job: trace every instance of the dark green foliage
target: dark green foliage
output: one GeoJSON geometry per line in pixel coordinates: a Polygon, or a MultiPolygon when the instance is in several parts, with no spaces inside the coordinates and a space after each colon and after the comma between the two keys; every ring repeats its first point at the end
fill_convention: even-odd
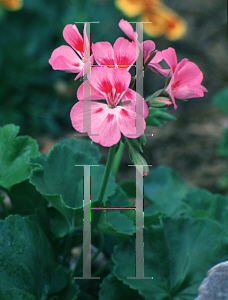
{"type": "MultiPolygon", "coordinates": [[[[0,184],[1,190],[6,193],[1,195],[0,226],[0,296],[1,300],[23,300],[87,299],[114,300],[123,299],[190,300],[196,297],[199,285],[208,270],[215,264],[228,259],[228,198],[194,187],[188,186],[175,171],[167,167],[161,167],[152,170],[144,180],[144,197],[147,202],[144,218],[144,276],[152,279],[126,279],[135,276],[135,210],[103,210],[95,232],[92,237],[92,244],[102,251],[106,260],[110,260],[112,267],[101,271],[100,281],[92,280],[84,284],[82,280],[74,280],[70,258],[70,249],[82,245],[83,211],[83,167],[76,167],[77,164],[85,164],[98,165],[100,155],[97,147],[88,141],[64,140],[55,145],[48,155],[39,155],[35,141],[27,137],[16,137],[18,129],[15,125],[9,125],[0,129],[1,135],[0,142],[2,173],[6,165],[11,176],[7,181],[3,175],[0,184]],[[10,209],[4,204],[6,195],[12,200],[10,209]]],[[[134,181],[125,181],[117,184],[111,175],[103,201],[106,207],[134,207],[131,200],[135,198],[136,186],[134,181]]],[[[91,204],[96,206],[98,193],[105,166],[99,165],[99,167],[91,167],[91,204]]]]}

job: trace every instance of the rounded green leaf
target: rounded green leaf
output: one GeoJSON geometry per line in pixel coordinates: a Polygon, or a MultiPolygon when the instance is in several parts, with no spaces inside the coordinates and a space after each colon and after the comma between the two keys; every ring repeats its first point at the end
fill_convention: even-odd
{"type": "Polygon", "coordinates": [[[78,140],[74,138],[70,138],[72,139],[64,139],[59,142],[60,145],[65,144],[71,147],[74,151],[75,152],[82,152],[86,153],[86,155],[93,157],[97,162],[100,160],[101,156],[98,146],[94,144],[92,144],[92,141],[84,140],[78,140]]]}
{"type": "Polygon", "coordinates": [[[185,184],[177,172],[172,169],[168,167],[161,166],[157,168],[152,170],[151,170],[148,176],[144,180],[144,198],[153,204],[145,208],[145,215],[153,214],[158,211],[165,213],[171,216],[178,215],[182,213],[189,213],[189,208],[186,204],[181,201],[188,192],[195,188],[185,184]]]}
{"type": "Polygon", "coordinates": [[[122,299],[127,300],[143,300],[144,298],[138,294],[138,291],[132,289],[121,281],[116,278],[113,274],[110,274],[103,280],[100,287],[101,287],[99,294],[99,300],[118,300],[122,299]]]}
{"type": "Polygon", "coordinates": [[[196,190],[187,194],[183,201],[184,202],[192,209],[192,216],[197,217],[204,217],[213,219],[219,222],[224,225],[228,232],[228,198],[218,194],[213,194],[206,190],[202,189],[196,189],[196,190]]]}
{"type": "MultiPolygon", "coordinates": [[[[33,222],[25,218],[23,218],[18,215],[11,215],[4,220],[0,222],[0,288],[7,298],[10,290],[16,289],[21,290],[24,294],[28,293],[34,296],[34,299],[42,300],[47,298],[51,284],[53,271],[54,271],[54,258],[53,251],[49,242],[42,230],[33,222]]],[[[19,297],[17,298],[10,298],[13,299],[24,299],[19,297]]]]}
{"type": "Polygon", "coordinates": [[[21,300],[35,300],[35,296],[31,294],[16,288],[13,288],[9,290],[5,290],[3,295],[3,291],[2,293],[0,288],[0,299],[3,300],[10,300],[14,299],[21,300]]]}
{"type": "Polygon", "coordinates": [[[8,189],[12,186],[25,180],[30,176],[31,172],[31,166],[29,165],[29,161],[30,157],[34,157],[39,155],[38,146],[36,141],[27,136],[22,136],[16,137],[19,131],[19,127],[12,124],[0,128],[0,166],[1,164],[0,173],[0,185],[4,188],[8,189]]]}
{"type": "MultiPolygon", "coordinates": [[[[84,189],[83,187],[84,165],[96,165],[90,167],[91,183],[91,203],[95,202],[97,200],[105,168],[102,164],[97,167],[97,160],[81,152],[75,152],[69,145],[63,144],[56,144],[47,156],[41,156],[31,160],[32,164],[34,165],[34,169],[30,178],[31,183],[36,186],[37,190],[68,220],[71,230],[75,228],[82,228],[83,224],[83,197],[84,189]]],[[[104,196],[104,202],[106,201],[108,196],[114,194],[116,185],[114,179],[111,175],[104,196]]]]}
{"type": "Polygon", "coordinates": [[[154,279],[127,279],[127,277],[135,277],[135,238],[128,239],[114,248],[113,259],[115,264],[114,273],[117,278],[134,289],[138,289],[140,294],[147,300],[165,300],[169,299],[182,300],[192,300],[197,294],[199,285],[205,276],[208,269],[215,264],[228,258],[228,236],[224,227],[215,221],[207,219],[196,219],[185,217],[174,218],[168,217],[163,217],[160,226],[151,226],[144,229],[144,277],[150,277],[154,279]]]}

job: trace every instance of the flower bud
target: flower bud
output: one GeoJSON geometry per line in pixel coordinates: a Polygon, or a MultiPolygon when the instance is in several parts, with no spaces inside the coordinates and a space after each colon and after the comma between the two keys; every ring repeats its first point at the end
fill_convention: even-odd
{"type": "Polygon", "coordinates": [[[161,97],[158,97],[154,98],[150,100],[148,100],[146,101],[149,107],[162,108],[166,107],[172,104],[172,102],[167,98],[161,97]]]}
{"type": "Polygon", "coordinates": [[[140,173],[146,176],[148,175],[149,169],[149,168],[146,161],[133,147],[129,148],[129,154],[131,159],[136,167],[140,173]]]}

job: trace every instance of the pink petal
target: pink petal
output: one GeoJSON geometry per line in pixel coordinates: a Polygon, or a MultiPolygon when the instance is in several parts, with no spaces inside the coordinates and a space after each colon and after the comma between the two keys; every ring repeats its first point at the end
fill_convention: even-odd
{"type": "Polygon", "coordinates": [[[138,57],[139,51],[138,47],[135,42],[132,42],[132,43],[125,39],[121,37],[119,38],[118,38],[114,44],[114,48],[113,46],[114,52],[115,62],[117,63],[118,67],[122,67],[126,68],[134,64],[138,57]]]}
{"type": "Polygon", "coordinates": [[[83,68],[82,69],[75,78],[74,80],[76,80],[80,78],[80,77],[84,75],[83,68]]]}
{"type": "MultiPolygon", "coordinates": [[[[155,43],[153,41],[149,40],[147,40],[140,44],[140,48],[143,50],[144,56],[144,62],[146,62],[146,61],[149,57],[150,53],[155,50],[155,43]]],[[[162,61],[162,56],[161,59],[162,61]]]]}
{"type": "Polygon", "coordinates": [[[204,92],[208,92],[208,90],[202,85],[198,85],[200,86],[195,86],[199,88],[204,92]]]}
{"type": "Polygon", "coordinates": [[[83,32],[84,48],[84,53],[83,58],[84,56],[84,62],[87,63],[85,62],[89,61],[90,55],[90,46],[86,32],[87,24],[86,22],[84,28],[83,32]]]}
{"type": "Polygon", "coordinates": [[[149,112],[148,106],[142,96],[139,95],[139,94],[132,90],[128,88],[126,92],[122,98],[122,107],[123,107],[138,113],[145,118],[148,116],[149,112]],[[128,104],[124,104],[124,102],[131,100],[132,102],[128,104]],[[137,108],[136,106],[137,104],[137,108]]]}
{"type": "Polygon", "coordinates": [[[176,89],[173,93],[175,97],[175,98],[180,99],[188,99],[192,98],[203,97],[204,95],[203,90],[197,86],[193,87],[195,86],[190,87],[186,86],[180,86],[180,87],[176,89]]]}
{"type": "MultiPolygon", "coordinates": [[[[166,90],[169,94],[171,98],[174,105],[174,109],[176,110],[177,109],[177,105],[176,104],[174,95],[173,91],[171,87],[173,83],[173,78],[172,78],[169,83],[168,88],[167,86],[166,90]]],[[[179,99],[181,99],[180,97],[179,99]]],[[[182,99],[184,99],[183,97],[182,99]]]]}
{"type": "Polygon", "coordinates": [[[171,68],[171,69],[174,74],[175,69],[177,65],[177,58],[175,50],[173,48],[169,47],[168,49],[162,51],[163,58],[166,62],[171,68]]]}
{"type": "Polygon", "coordinates": [[[54,70],[59,70],[66,71],[74,73],[80,72],[81,71],[83,67],[83,63],[82,62],[75,52],[68,46],[60,46],[60,47],[54,50],[49,61],[49,62],[54,70]]]}
{"type": "Polygon", "coordinates": [[[201,83],[203,79],[203,74],[195,63],[187,61],[181,68],[181,66],[182,60],[178,65],[180,64],[180,66],[178,66],[175,73],[174,72],[175,80],[175,81],[179,81],[181,85],[184,85],[193,86],[201,84],[201,83]]]}
{"type": "Polygon", "coordinates": [[[84,44],[83,39],[76,26],[77,25],[68,24],[70,25],[66,25],[63,31],[63,36],[66,42],[79,54],[82,59],[83,56],[84,48],[84,44]]]}
{"type": "Polygon", "coordinates": [[[119,142],[121,135],[120,130],[117,123],[116,113],[116,109],[109,108],[107,104],[100,103],[87,101],[85,102],[80,101],[74,105],[70,113],[72,124],[75,129],[80,132],[88,132],[89,136],[93,141],[102,145],[102,146],[109,147],[119,142]],[[84,110],[83,109],[83,104],[85,105],[84,110]]]}
{"type": "Polygon", "coordinates": [[[152,63],[157,63],[161,61],[162,61],[163,58],[162,53],[161,51],[157,51],[155,55],[152,60],[152,63]]]}
{"type": "Polygon", "coordinates": [[[145,127],[146,129],[146,124],[144,119],[142,115],[138,114],[125,106],[125,107],[118,106],[114,109],[116,110],[117,124],[117,125],[124,136],[131,138],[136,138],[144,133],[145,127]]]}
{"type": "Polygon", "coordinates": [[[119,25],[120,29],[132,40],[136,42],[138,38],[138,36],[136,32],[135,33],[132,27],[129,22],[122,19],[121,19],[118,25],[119,25]]]}
{"type": "Polygon", "coordinates": [[[92,44],[92,51],[94,55],[94,57],[96,61],[99,65],[103,65],[113,67],[115,66],[114,57],[114,52],[112,47],[110,43],[108,42],[98,42],[94,44],[92,44]]]}
{"type": "Polygon", "coordinates": [[[79,87],[77,91],[77,96],[78,100],[96,100],[105,99],[105,97],[94,88],[93,87],[88,80],[85,80],[79,87]]]}
{"type": "Polygon", "coordinates": [[[98,91],[105,96],[106,99],[109,104],[116,106],[119,101],[127,89],[129,85],[131,80],[131,76],[129,72],[125,69],[118,69],[103,67],[93,67],[91,71],[91,85],[98,91]]]}
{"type": "Polygon", "coordinates": [[[76,80],[82,76],[86,75],[85,74],[87,75],[87,79],[90,80],[91,67],[93,64],[93,55],[90,56],[90,60],[89,60],[85,63],[84,64],[84,65],[82,69],[78,75],[76,76],[75,80],[76,80]]]}
{"type": "Polygon", "coordinates": [[[156,71],[162,75],[166,77],[169,73],[171,69],[163,69],[159,63],[157,62],[160,62],[163,58],[162,53],[161,51],[157,51],[156,55],[154,57],[148,65],[148,66],[152,71],[156,73],[156,71]]]}
{"type": "Polygon", "coordinates": [[[148,66],[150,70],[151,69],[153,72],[157,73],[157,72],[162,75],[166,77],[167,77],[167,76],[169,73],[171,69],[164,69],[159,65],[161,64],[151,62],[148,66]]]}

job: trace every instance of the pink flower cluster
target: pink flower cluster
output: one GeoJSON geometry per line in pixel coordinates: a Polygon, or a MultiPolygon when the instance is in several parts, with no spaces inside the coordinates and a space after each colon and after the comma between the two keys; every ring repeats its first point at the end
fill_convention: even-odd
{"type": "MultiPolygon", "coordinates": [[[[157,51],[156,55],[151,55],[155,50],[155,43],[152,41],[144,41],[141,45],[138,41],[138,35],[127,21],[121,20],[118,25],[131,41],[121,37],[116,40],[113,46],[108,42],[98,42],[92,45],[92,55],[90,55],[90,47],[88,39],[86,35],[86,25],[85,25],[82,37],[75,25],[66,25],[63,31],[63,36],[65,40],[70,46],[61,46],[53,51],[49,62],[54,70],[60,70],[75,73],[79,73],[74,80],[86,75],[87,79],[79,86],[77,93],[78,101],[73,107],[70,114],[73,127],[78,131],[82,133],[87,132],[91,139],[95,142],[107,147],[111,146],[118,143],[122,134],[129,138],[137,138],[143,134],[146,126],[145,118],[147,117],[149,112],[147,103],[137,92],[129,87],[132,80],[129,70],[135,63],[139,55],[139,51],[143,51],[144,62],[152,71],[157,72],[165,76],[169,75],[171,79],[165,90],[170,95],[170,100],[166,99],[163,101],[167,106],[173,103],[176,110],[175,98],[180,99],[186,99],[203,96],[203,92],[208,91],[201,84],[203,75],[197,65],[184,59],[178,64],[175,51],[172,47],[162,51],[157,51]],[[164,59],[171,69],[163,69],[159,63],[164,59]],[[99,102],[90,100],[101,100],[99,102]],[[140,108],[136,110],[136,106],[140,108]]],[[[158,101],[162,101],[160,97],[158,101]]]]}

